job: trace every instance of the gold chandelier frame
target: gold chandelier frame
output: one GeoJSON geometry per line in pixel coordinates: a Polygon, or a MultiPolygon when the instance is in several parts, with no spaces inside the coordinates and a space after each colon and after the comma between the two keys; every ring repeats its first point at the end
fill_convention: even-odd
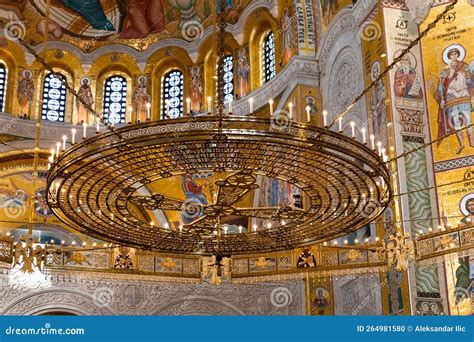
{"type": "Polygon", "coordinates": [[[172,253],[211,254],[218,252],[228,255],[285,250],[338,237],[357,230],[375,219],[385,208],[391,197],[389,186],[390,175],[381,158],[371,149],[355,140],[329,130],[294,122],[284,126],[276,125],[273,119],[229,116],[203,116],[159,121],[126,126],[82,141],[64,152],[51,166],[47,181],[48,194],[47,199],[52,210],[62,221],[81,232],[102,240],[141,249],[172,253]],[[143,220],[136,210],[186,210],[186,203],[160,194],[142,195],[148,184],[159,179],[206,171],[230,173],[226,179],[216,182],[218,189],[215,202],[202,208],[204,216],[183,227],[161,227],[143,220]],[[258,187],[255,180],[258,175],[282,180],[295,185],[302,190],[303,209],[286,206],[269,208],[236,208],[235,204],[245,193],[258,187]],[[235,215],[272,220],[279,223],[267,229],[237,234],[220,234],[222,219],[229,215],[235,215]]]}

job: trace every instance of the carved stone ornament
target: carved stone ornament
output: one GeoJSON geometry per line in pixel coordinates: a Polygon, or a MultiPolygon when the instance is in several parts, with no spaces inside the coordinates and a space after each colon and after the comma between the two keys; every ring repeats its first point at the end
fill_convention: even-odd
{"type": "Polygon", "coordinates": [[[405,3],[408,8],[411,15],[414,20],[418,25],[424,21],[428,14],[430,9],[434,2],[434,0],[405,0],[405,3]]]}

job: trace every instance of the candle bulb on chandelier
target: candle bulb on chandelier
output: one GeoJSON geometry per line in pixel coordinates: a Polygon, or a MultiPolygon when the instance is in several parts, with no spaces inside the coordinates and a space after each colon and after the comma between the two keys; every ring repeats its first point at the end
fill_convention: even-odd
{"type": "Polygon", "coordinates": [[[87,137],[87,123],[84,122],[83,125],[83,139],[86,139],[87,137]]]}
{"type": "Polygon", "coordinates": [[[55,157],[55,150],[53,147],[51,150],[51,157],[50,155],[51,162],[53,162],[55,157]]]}
{"type": "Polygon", "coordinates": [[[146,120],[150,120],[151,118],[151,104],[152,103],[148,102],[146,104],[146,120]]]}
{"type": "Polygon", "coordinates": [[[272,98],[271,100],[270,98],[269,103],[270,117],[273,117],[273,106],[274,102],[272,98]]]}
{"type": "Polygon", "coordinates": [[[66,143],[67,137],[68,136],[64,135],[62,137],[62,149],[63,151],[66,150],[66,143]]]}
{"type": "Polygon", "coordinates": [[[310,106],[306,106],[307,122],[310,123],[311,121],[311,108],[310,106]]]}
{"type": "Polygon", "coordinates": [[[186,113],[191,114],[191,100],[188,96],[188,98],[186,98],[186,113]]]}
{"type": "Polygon", "coordinates": [[[232,105],[233,99],[234,98],[230,98],[228,102],[229,108],[229,113],[230,115],[233,111],[232,105]]]}
{"type": "Polygon", "coordinates": [[[342,119],[341,115],[338,119],[339,125],[339,132],[340,132],[344,131],[342,129],[342,119]]]}
{"type": "Polygon", "coordinates": [[[77,130],[74,128],[71,130],[72,138],[71,143],[74,144],[75,144],[75,138],[77,130]]]}
{"type": "Polygon", "coordinates": [[[353,138],[357,137],[355,135],[355,122],[353,121],[350,122],[351,130],[352,138],[353,138]]]}
{"type": "Polygon", "coordinates": [[[328,127],[327,122],[327,118],[328,112],[325,110],[323,110],[323,123],[324,127],[328,127]]]}
{"type": "Polygon", "coordinates": [[[212,113],[212,97],[210,96],[208,96],[207,99],[208,113],[212,113]]]}
{"type": "Polygon", "coordinates": [[[381,145],[382,147],[382,144],[379,140],[377,143],[378,153],[378,154],[380,157],[382,153],[381,149],[382,149],[381,145]]]}
{"type": "Polygon", "coordinates": [[[181,223],[179,226],[179,230],[181,233],[183,229],[183,225],[181,223]]]}
{"type": "Polygon", "coordinates": [[[256,232],[257,230],[257,226],[255,223],[253,226],[253,231],[256,232]]]}
{"type": "Polygon", "coordinates": [[[375,137],[374,135],[370,135],[371,145],[372,150],[375,150],[375,137]]]}
{"type": "Polygon", "coordinates": [[[253,114],[253,110],[254,100],[253,98],[249,98],[248,103],[249,101],[249,113],[252,114],[253,114]]]}
{"type": "Polygon", "coordinates": [[[132,106],[128,106],[129,116],[129,121],[130,121],[132,120],[133,108],[132,106]]]}
{"type": "Polygon", "coordinates": [[[96,122],[96,132],[97,134],[100,133],[100,122],[98,119],[96,122]]]}
{"type": "Polygon", "coordinates": [[[366,144],[367,143],[366,138],[366,129],[365,127],[361,129],[362,136],[363,140],[363,144],[366,144]]]}
{"type": "Polygon", "coordinates": [[[293,117],[293,104],[291,101],[288,105],[289,109],[289,116],[291,120],[293,117]]]}
{"type": "Polygon", "coordinates": [[[56,144],[56,154],[59,159],[60,152],[61,144],[62,143],[58,142],[56,144]]]}

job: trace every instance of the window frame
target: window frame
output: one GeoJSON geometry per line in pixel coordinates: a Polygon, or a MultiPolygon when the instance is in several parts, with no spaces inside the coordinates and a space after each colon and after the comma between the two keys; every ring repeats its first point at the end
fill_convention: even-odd
{"type": "Polygon", "coordinates": [[[64,123],[66,118],[67,100],[67,89],[65,83],[68,80],[64,74],[57,72],[50,72],[44,77],[43,84],[43,89],[41,107],[41,118],[46,121],[53,122],[59,122],[64,123]],[[59,104],[59,110],[55,110],[50,108],[50,101],[56,101],[60,103],[59,104]],[[51,79],[58,79],[60,76],[59,82],[62,84],[58,87],[51,86],[51,79]],[[51,91],[54,89],[58,89],[59,93],[59,101],[58,100],[58,98],[51,98],[51,91]],[[51,111],[54,111],[58,113],[58,118],[55,120],[51,120],[48,116],[51,111]]]}
{"type": "Polygon", "coordinates": [[[161,119],[172,119],[182,117],[184,116],[184,73],[179,69],[172,69],[167,72],[163,74],[161,81],[161,95],[160,115],[161,119]],[[171,89],[171,85],[165,84],[170,82],[171,78],[179,75],[180,79],[178,86],[180,89],[180,94],[176,96],[172,96],[169,94],[171,89]],[[169,114],[166,112],[167,106],[166,102],[172,99],[177,98],[179,102],[177,106],[172,106],[170,103],[170,112],[177,108],[179,112],[178,116],[173,116],[165,117],[169,114]]]}
{"type": "Polygon", "coordinates": [[[123,76],[119,74],[114,74],[109,76],[104,80],[103,89],[103,94],[102,105],[103,115],[104,119],[111,123],[109,120],[110,110],[110,105],[116,103],[120,106],[120,110],[115,113],[119,113],[120,117],[119,122],[113,122],[114,126],[116,124],[125,124],[127,121],[127,101],[128,87],[128,83],[127,79],[123,76]],[[122,89],[115,91],[106,88],[111,87],[113,82],[118,81],[122,82],[122,89]],[[111,94],[115,92],[120,92],[121,96],[119,100],[114,101],[111,94]],[[114,80],[114,78],[118,79],[120,80],[114,80]],[[110,85],[108,84],[110,81],[110,85]]]}

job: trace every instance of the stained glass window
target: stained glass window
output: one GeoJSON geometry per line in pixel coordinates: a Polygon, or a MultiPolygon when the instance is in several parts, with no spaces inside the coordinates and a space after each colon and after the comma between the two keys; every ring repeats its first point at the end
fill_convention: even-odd
{"type": "Polygon", "coordinates": [[[5,99],[7,87],[7,69],[5,65],[1,63],[0,64],[0,112],[3,112],[5,108],[5,99]]]}
{"type": "Polygon", "coordinates": [[[127,98],[127,82],[125,78],[119,75],[115,75],[108,78],[105,82],[104,90],[103,111],[104,118],[111,123],[115,124],[126,123],[127,98]]]}
{"type": "Polygon", "coordinates": [[[272,31],[264,38],[263,51],[263,68],[264,74],[263,81],[266,82],[270,80],[275,77],[276,73],[275,58],[275,54],[274,35],[272,31]]]}
{"type": "Polygon", "coordinates": [[[56,73],[50,73],[45,77],[43,86],[42,115],[42,119],[44,120],[56,122],[64,122],[65,116],[66,102],[67,92],[66,94],[65,78],[63,75],[56,73]]]}
{"type": "Polygon", "coordinates": [[[177,118],[183,116],[183,109],[184,87],[184,77],[182,72],[178,70],[173,70],[168,73],[164,76],[162,80],[161,103],[161,118],[177,118]]]}

